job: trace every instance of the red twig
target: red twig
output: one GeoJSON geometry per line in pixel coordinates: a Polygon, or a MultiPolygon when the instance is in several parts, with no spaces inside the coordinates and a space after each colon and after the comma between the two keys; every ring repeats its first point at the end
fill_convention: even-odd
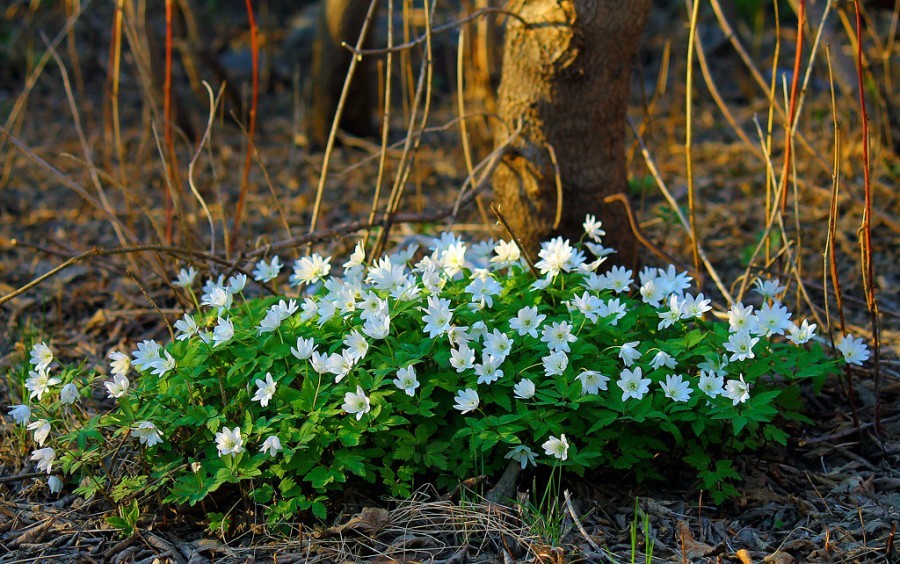
{"type": "Polygon", "coordinates": [[[250,29],[250,36],[252,60],[252,95],[249,113],[249,121],[247,145],[240,194],[235,213],[234,227],[229,245],[229,252],[232,252],[238,239],[246,197],[249,187],[249,174],[251,163],[251,157],[253,149],[255,125],[257,109],[259,84],[258,69],[259,48],[258,43],[257,27],[253,11],[252,0],[245,0],[246,7],[250,29]]]}
{"type": "Polygon", "coordinates": [[[871,188],[868,120],[865,99],[863,79],[862,52],[862,22],[859,4],[859,0],[854,0],[856,20],[857,73],[863,137],[863,163],[865,200],[863,217],[858,233],[860,239],[861,265],[864,288],[872,328],[875,389],[875,409],[874,417],[876,434],[880,431],[880,418],[881,382],[879,365],[880,351],[880,336],[878,314],[878,307],[874,285],[874,271],[872,262],[871,229],[872,193],[871,188]]]}
{"type": "Polygon", "coordinates": [[[791,164],[793,140],[793,131],[796,118],[796,104],[801,66],[805,19],[806,19],[806,0],[800,0],[797,15],[798,19],[795,58],[791,86],[788,121],[786,129],[785,148],[785,157],[782,178],[785,187],[782,191],[781,206],[781,212],[784,213],[786,207],[788,179],[791,172],[791,164]]]}

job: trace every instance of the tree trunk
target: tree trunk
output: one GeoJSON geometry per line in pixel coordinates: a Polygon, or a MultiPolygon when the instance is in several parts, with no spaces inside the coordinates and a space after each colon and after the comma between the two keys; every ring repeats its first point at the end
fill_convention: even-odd
{"type": "MultiPolygon", "coordinates": [[[[342,89],[352,57],[350,51],[340,45],[342,41],[355,46],[369,7],[369,2],[362,0],[324,0],[313,51],[311,116],[309,122],[309,137],[314,146],[322,147],[326,144],[342,89]]],[[[366,76],[370,71],[366,63],[359,67],[352,82],[339,127],[357,136],[371,136],[374,132],[372,121],[372,112],[374,100],[371,76],[366,76]]]]}
{"type": "MultiPolygon", "coordinates": [[[[625,158],[625,122],[632,63],[650,7],[651,0],[512,0],[509,7],[523,19],[509,18],[506,31],[502,77],[499,92],[499,115],[514,131],[521,119],[523,129],[492,178],[502,213],[530,253],[536,253],[540,242],[557,233],[576,241],[581,235],[584,215],[591,212],[601,218],[606,231],[605,244],[619,251],[613,258],[619,264],[634,264],[638,247],[622,203],[603,204],[604,197],[617,193],[627,193],[625,158]],[[555,155],[562,188],[562,214],[558,229],[552,229],[558,203],[555,155]]],[[[496,133],[496,146],[502,145],[510,134],[505,131],[496,133]]]]}

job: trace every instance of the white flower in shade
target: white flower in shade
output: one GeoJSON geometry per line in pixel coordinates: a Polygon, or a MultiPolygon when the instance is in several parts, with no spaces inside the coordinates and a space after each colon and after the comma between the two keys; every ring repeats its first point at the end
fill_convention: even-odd
{"type": "Polygon", "coordinates": [[[389,310],[388,302],[380,297],[375,293],[371,291],[367,291],[361,294],[360,299],[356,304],[356,308],[360,311],[360,318],[366,320],[375,317],[380,317],[387,314],[389,310]]]}
{"type": "Polygon", "coordinates": [[[658,331],[669,327],[682,318],[682,307],[677,295],[673,294],[669,296],[668,302],[668,307],[669,308],[657,313],[660,320],[658,324],[658,331]]]}
{"type": "Polygon", "coordinates": [[[109,353],[108,357],[111,361],[111,373],[115,375],[120,375],[124,376],[129,372],[131,365],[131,360],[127,355],[121,352],[113,350],[109,353]]]}
{"type": "Polygon", "coordinates": [[[402,283],[390,291],[390,296],[396,300],[404,302],[414,301],[418,299],[422,289],[412,277],[406,277],[402,283]]]}
{"type": "Polygon", "coordinates": [[[620,320],[626,316],[627,312],[625,304],[621,302],[621,300],[617,298],[612,298],[604,304],[605,313],[604,317],[612,317],[607,323],[612,326],[616,326],[620,320]]]}
{"type": "Polygon", "coordinates": [[[40,419],[26,425],[28,430],[34,431],[34,440],[39,446],[43,446],[51,431],[51,424],[45,419],[40,419]]]}
{"type": "Polygon", "coordinates": [[[276,390],[277,384],[272,378],[271,373],[267,372],[264,380],[262,379],[256,379],[255,382],[257,389],[253,398],[251,399],[254,401],[259,401],[261,406],[266,407],[270,401],[274,396],[276,390]]]}
{"type": "Polygon", "coordinates": [[[607,385],[610,378],[597,371],[589,370],[584,370],[576,377],[581,383],[582,391],[582,395],[593,394],[598,394],[600,390],[607,391],[607,385]]]}
{"type": "Polygon", "coordinates": [[[50,387],[60,383],[61,379],[56,377],[52,377],[46,372],[42,370],[35,371],[30,371],[25,383],[26,388],[30,391],[29,399],[37,398],[40,401],[43,395],[49,391],[50,387]]]}
{"type": "Polygon", "coordinates": [[[197,334],[197,335],[201,342],[208,346],[212,344],[213,340],[213,334],[211,331],[204,329],[200,329],[197,334]]]}
{"type": "Polygon", "coordinates": [[[484,343],[484,352],[497,358],[504,359],[510,354],[513,340],[495,328],[492,333],[485,336],[484,343]]]}
{"type": "Polygon", "coordinates": [[[136,426],[131,428],[132,435],[138,438],[141,444],[145,444],[148,448],[163,442],[161,433],[157,427],[151,421],[141,421],[136,426]]]}
{"type": "Polygon", "coordinates": [[[405,268],[402,264],[394,264],[389,257],[382,257],[373,266],[369,268],[366,281],[370,283],[378,290],[391,291],[404,285],[407,280],[405,268]]]}
{"type": "Polygon", "coordinates": [[[328,364],[329,356],[327,353],[318,353],[317,351],[313,351],[310,357],[310,363],[316,373],[320,374],[324,374],[329,372],[328,368],[328,364]]]}
{"type": "Polygon", "coordinates": [[[344,396],[344,404],[342,405],[342,409],[349,414],[355,414],[357,421],[361,420],[364,414],[369,412],[371,408],[370,400],[365,394],[362,388],[358,384],[355,393],[347,392],[344,396]]]}
{"type": "Polygon", "coordinates": [[[510,328],[518,332],[520,336],[530,335],[534,338],[538,337],[537,331],[540,327],[541,323],[546,319],[546,315],[538,313],[538,308],[534,306],[526,306],[519,310],[515,318],[510,319],[510,328]]]}
{"type": "Polygon", "coordinates": [[[220,313],[224,310],[230,308],[233,302],[233,295],[227,288],[219,286],[215,286],[210,292],[201,296],[201,304],[207,306],[217,308],[220,313]]]}
{"type": "Polygon", "coordinates": [[[624,369],[621,374],[617,384],[623,391],[622,400],[624,402],[629,398],[633,398],[639,400],[649,391],[649,385],[652,381],[648,378],[642,378],[642,368],[636,367],[633,371],[629,369],[624,369]]]}
{"type": "Polygon", "coordinates": [[[499,241],[494,248],[495,256],[490,259],[490,262],[498,269],[506,268],[518,262],[521,258],[521,253],[517,245],[512,241],[499,241]]]}
{"type": "Polygon", "coordinates": [[[491,238],[474,244],[473,244],[468,253],[466,258],[467,264],[471,269],[487,269],[490,264],[490,258],[497,243],[491,238]]]}
{"type": "Polygon", "coordinates": [[[41,471],[45,471],[49,475],[52,470],[52,466],[55,460],[56,456],[54,449],[47,447],[32,451],[31,460],[36,461],[38,470],[41,471]]]}
{"type": "Polygon", "coordinates": [[[63,482],[58,476],[54,475],[48,479],[48,487],[51,493],[54,494],[59,493],[63,488],[63,482]]]}
{"type": "Polygon", "coordinates": [[[216,433],[215,438],[219,457],[238,454],[244,451],[240,428],[236,426],[232,431],[226,427],[221,431],[216,433]]]}
{"type": "Polygon", "coordinates": [[[786,289],[786,287],[781,285],[778,279],[763,281],[761,278],[754,281],[754,290],[765,299],[775,299],[776,296],[786,289]]]}
{"type": "Polygon", "coordinates": [[[163,352],[163,356],[152,363],[151,368],[151,373],[161,378],[170,371],[174,370],[176,366],[176,362],[173,356],[169,352],[164,350],[163,352]]]}
{"type": "Polygon", "coordinates": [[[331,269],[330,258],[324,258],[315,252],[312,256],[304,257],[294,262],[293,273],[289,279],[291,286],[297,286],[303,284],[314,284],[328,275],[331,269]]]}
{"type": "Polygon", "coordinates": [[[585,245],[592,254],[598,257],[605,259],[608,255],[618,252],[611,248],[608,248],[601,244],[591,242],[586,240],[585,245]]]}
{"type": "Polygon", "coordinates": [[[452,325],[448,331],[447,336],[451,346],[460,347],[458,346],[468,345],[471,338],[466,331],[469,327],[452,325]]]}
{"type": "Polygon", "coordinates": [[[61,389],[60,394],[60,399],[61,403],[66,405],[70,405],[74,403],[78,400],[79,395],[79,391],[77,387],[74,383],[68,383],[61,389]]]}
{"type": "Polygon", "coordinates": [[[337,310],[335,304],[328,300],[323,300],[318,303],[317,310],[317,314],[319,318],[317,323],[319,327],[321,327],[336,315],[337,310]]]}
{"type": "Polygon", "coordinates": [[[474,370],[478,377],[477,383],[491,384],[503,377],[504,372],[498,368],[504,359],[496,357],[486,353],[482,353],[482,363],[474,365],[474,370]]]}
{"type": "Polygon", "coordinates": [[[638,341],[624,343],[620,348],[618,355],[626,367],[630,367],[637,359],[641,357],[642,353],[636,349],[640,342],[638,341]]]}
{"type": "Polygon", "coordinates": [[[650,279],[642,284],[639,290],[640,293],[644,302],[654,307],[658,307],[665,297],[664,289],[657,283],[657,279],[650,279]]]}
{"type": "Polygon", "coordinates": [[[191,265],[186,269],[180,269],[176,279],[172,281],[172,285],[184,288],[189,288],[193,285],[197,272],[191,265]]]}
{"type": "Polygon", "coordinates": [[[356,244],[353,251],[349,257],[349,260],[342,265],[345,270],[353,269],[362,266],[365,260],[365,254],[364,241],[360,239],[356,244]]]}
{"type": "Polygon", "coordinates": [[[31,416],[31,410],[29,406],[23,404],[21,405],[14,405],[9,407],[8,413],[17,424],[26,424],[31,416]]]}
{"type": "Polygon", "coordinates": [[[716,374],[718,376],[725,376],[727,372],[726,368],[729,363],[728,356],[724,354],[722,355],[717,355],[707,358],[702,362],[698,366],[701,370],[716,374]]]}
{"type": "Polygon", "coordinates": [[[255,281],[267,283],[277,278],[283,266],[278,256],[276,254],[268,263],[264,259],[257,262],[252,273],[255,281]]]}
{"type": "Polygon", "coordinates": [[[583,223],[585,234],[593,240],[599,243],[601,239],[607,233],[601,228],[602,224],[602,221],[596,220],[595,215],[587,214],[583,223]]]}
{"type": "Polygon", "coordinates": [[[33,346],[30,353],[30,361],[31,363],[37,371],[47,371],[47,370],[54,359],[54,355],[51,349],[43,342],[38,343],[33,346]]]}
{"type": "Polygon", "coordinates": [[[612,290],[618,294],[629,290],[630,286],[633,282],[633,271],[625,268],[626,267],[613,266],[607,273],[603,275],[607,280],[606,284],[607,288],[612,290]]]}
{"type": "Polygon", "coordinates": [[[327,371],[335,376],[335,383],[338,383],[351,371],[355,364],[353,353],[348,348],[339,353],[332,353],[328,358],[326,363],[327,371]]]}
{"type": "Polygon", "coordinates": [[[227,291],[233,294],[240,294],[246,285],[247,277],[244,273],[240,273],[229,277],[227,287],[227,291]]]}
{"type": "Polygon", "coordinates": [[[698,388],[711,398],[714,398],[724,393],[724,377],[713,372],[705,371],[701,371],[700,374],[698,388]]]}
{"type": "Polygon", "coordinates": [[[772,305],[764,304],[757,314],[758,320],[756,326],[752,332],[764,336],[779,335],[783,335],[785,331],[790,328],[791,323],[789,320],[792,315],[783,305],[776,301],[772,305]]]}
{"type": "Polygon", "coordinates": [[[568,452],[570,445],[564,434],[561,434],[559,438],[551,435],[548,440],[544,443],[542,445],[547,455],[551,456],[564,461],[568,458],[568,452]]]}
{"type": "Polygon", "coordinates": [[[146,340],[138,344],[137,350],[132,352],[134,360],[132,364],[138,369],[145,370],[149,368],[153,362],[160,358],[160,353],[162,346],[153,340],[146,340]]]}
{"type": "Polygon", "coordinates": [[[397,378],[392,381],[396,387],[404,392],[409,396],[414,396],[416,390],[420,385],[416,377],[414,366],[410,366],[408,367],[399,369],[397,372],[397,378]]]}
{"type": "Polygon", "coordinates": [[[512,460],[521,464],[521,468],[524,469],[529,463],[534,466],[536,466],[535,453],[528,447],[524,445],[516,445],[510,449],[504,458],[512,460]]]}
{"type": "Polygon", "coordinates": [[[518,399],[525,400],[532,398],[536,392],[536,385],[529,379],[526,378],[519,381],[513,388],[514,397],[518,399]]]}
{"type": "Polygon", "coordinates": [[[299,307],[295,299],[291,299],[286,302],[285,300],[281,299],[278,303],[271,306],[269,311],[276,313],[283,322],[298,311],[299,307]]]}
{"type": "Polygon", "coordinates": [[[676,375],[667,374],[665,382],[659,382],[665,396],[675,402],[685,402],[689,400],[692,392],[689,382],[685,381],[681,375],[675,374],[676,375]]]}
{"type": "Polygon", "coordinates": [[[299,360],[309,359],[316,350],[317,346],[313,338],[304,339],[303,337],[297,337],[296,348],[292,347],[290,351],[293,356],[299,360]]]}
{"type": "Polygon", "coordinates": [[[470,339],[477,342],[482,341],[487,334],[488,330],[487,326],[484,321],[478,321],[473,323],[469,329],[468,332],[470,339]]]}
{"type": "Polygon", "coordinates": [[[185,314],[183,318],[175,322],[174,327],[176,330],[176,340],[181,341],[187,340],[196,335],[199,329],[198,325],[190,314],[185,314]]]}
{"type": "Polygon", "coordinates": [[[701,319],[706,312],[711,310],[711,300],[705,298],[703,293],[699,293],[696,297],[690,294],[686,294],[681,304],[682,316],[683,319],[687,319],[694,318],[701,319]]]}
{"type": "Polygon", "coordinates": [[[390,315],[384,314],[385,315],[367,318],[363,325],[362,330],[365,334],[373,339],[378,340],[385,339],[390,332],[391,320],[390,315]]]}
{"type": "Polygon", "coordinates": [[[670,368],[675,368],[677,365],[676,359],[664,351],[659,351],[650,362],[651,368],[658,369],[664,366],[670,368]]]}
{"type": "Polygon", "coordinates": [[[227,342],[233,338],[234,334],[234,325],[230,318],[223,318],[219,317],[216,326],[213,330],[213,347],[216,347],[227,342]]]}
{"type": "Polygon", "coordinates": [[[452,311],[450,308],[450,300],[433,296],[429,296],[427,300],[427,308],[423,310],[426,312],[422,319],[426,324],[423,330],[432,338],[444,334],[449,330],[452,319],[452,311]]]}
{"type": "Polygon", "coordinates": [[[542,361],[545,374],[548,377],[558,375],[562,375],[565,371],[568,365],[568,357],[564,351],[553,351],[549,355],[542,357],[542,361]]]}
{"type": "Polygon", "coordinates": [[[730,334],[729,339],[723,346],[727,351],[731,352],[730,361],[741,361],[747,359],[751,359],[755,357],[752,348],[759,340],[759,338],[751,337],[750,333],[745,331],[738,331],[740,332],[730,334]]]}
{"type": "Polygon", "coordinates": [[[582,313],[585,317],[593,323],[597,323],[599,316],[604,315],[604,303],[598,297],[593,295],[588,292],[584,292],[581,297],[577,296],[573,297],[571,304],[582,313]]]}
{"type": "Polygon", "coordinates": [[[807,320],[804,320],[799,328],[796,324],[792,323],[790,325],[787,338],[793,343],[798,345],[806,343],[815,336],[815,331],[817,327],[817,324],[809,324],[807,320]]]}
{"type": "Polygon", "coordinates": [[[454,409],[459,410],[463,415],[477,409],[480,403],[480,399],[476,390],[469,388],[467,388],[458,392],[454,399],[455,401],[454,409]]]}
{"type": "Polygon", "coordinates": [[[848,333],[836,346],[837,350],[841,353],[844,359],[847,364],[861,365],[869,358],[870,354],[867,346],[861,338],[856,338],[848,333]]]}
{"type": "Polygon", "coordinates": [[[344,338],[343,343],[346,347],[354,361],[355,364],[364,359],[369,349],[369,345],[364,336],[354,329],[344,338]]]}
{"type": "Polygon", "coordinates": [[[555,352],[565,352],[567,353],[571,351],[569,344],[576,341],[577,337],[571,333],[572,325],[566,321],[554,322],[544,327],[542,333],[541,341],[547,343],[549,350],[555,352]]]}
{"type": "Polygon", "coordinates": [[[104,382],[104,385],[108,391],[108,398],[119,398],[125,395],[129,389],[130,383],[128,378],[121,374],[115,373],[111,381],[104,382]]]}
{"type": "Polygon", "coordinates": [[[733,405],[735,406],[748,400],[750,396],[750,385],[744,381],[742,373],[738,379],[730,379],[727,383],[723,395],[733,401],[733,405]]]}
{"type": "Polygon", "coordinates": [[[475,361],[475,355],[473,350],[466,343],[457,349],[451,349],[450,365],[459,373],[461,373],[466,370],[473,368],[475,361]]]}
{"type": "Polygon", "coordinates": [[[498,282],[488,275],[487,276],[474,278],[466,287],[465,291],[471,294],[471,302],[478,307],[475,309],[493,308],[493,297],[500,294],[503,288],[498,282]]]}
{"type": "Polygon", "coordinates": [[[266,438],[261,447],[259,451],[261,453],[268,453],[270,457],[275,457],[277,452],[282,449],[282,446],[279,438],[277,435],[273,435],[266,438]]]}
{"type": "Polygon", "coordinates": [[[727,315],[729,322],[730,332],[735,332],[744,331],[751,332],[755,331],[758,318],[753,312],[754,310],[753,306],[745,306],[740,302],[732,305],[727,315]]]}

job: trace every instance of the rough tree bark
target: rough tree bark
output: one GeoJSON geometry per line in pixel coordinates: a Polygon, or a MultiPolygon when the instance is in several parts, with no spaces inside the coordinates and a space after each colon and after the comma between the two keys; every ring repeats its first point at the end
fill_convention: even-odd
{"type": "MultiPolygon", "coordinates": [[[[369,7],[369,2],[364,0],[324,0],[313,52],[311,116],[309,122],[309,137],[314,146],[322,147],[326,144],[343,85],[352,57],[351,53],[340,45],[342,41],[355,46],[369,7]]],[[[366,76],[370,70],[364,65],[357,68],[357,74],[351,83],[348,100],[353,101],[345,106],[339,127],[357,136],[371,136],[374,132],[372,120],[372,109],[374,100],[371,77],[366,76]]]]}
{"type": "MultiPolygon", "coordinates": [[[[604,196],[627,192],[625,157],[625,121],[632,64],[649,10],[651,0],[511,0],[509,9],[519,14],[524,21],[510,17],[507,24],[499,99],[499,116],[514,129],[522,119],[522,132],[494,174],[493,181],[501,212],[529,251],[535,254],[540,242],[555,233],[576,240],[583,234],[581,224],[586,213],[593,213],[602,219],[607,235],[603,241],[620,252],[613,257],[619,264],[634,264],[638,247],[622,203],[603,204],[604,196]],[[555,152],[562,188],[562,217],[558,228],[552,229],[559,198],[552,156],[555,152]]],[[[496,133],[496,145],[502,145],[509,135],[506,131],[496,133]]]]}

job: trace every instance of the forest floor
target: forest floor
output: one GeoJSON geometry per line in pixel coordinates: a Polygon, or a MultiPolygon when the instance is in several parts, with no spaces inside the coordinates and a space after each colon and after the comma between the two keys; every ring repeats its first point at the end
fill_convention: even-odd
{"type": "MultiPolygon", "coordinates": [[[[872,168],[875,289],[881,310],[881,428],[875,427],[875,366],[870,362],[827,384],[820,394],[804,391],[810,425],[791,424],[789,446],[736,456],[736,467],[744,477],[738,498],[715,506],[691,482],[635,483],[633,477],[603,473],[567,479],[555,547],[521,508],[492,505],[476,495],[423,489],[411,498],[371,506],[363,495],[348,491],[335,505],[337,515],[330,523],[296,523],[286,532],[253,525],[229,538],[212,537],[189,515],[170,508],[148,515],[135,535],[124,539],[104,521],[110,510],[106,501],[50,492],[12,440],[19,431],[8,418],[0,422],[0,562],[204,562],[397,560],[446,562],[527,561],[630,561],[652,553],[652,561],[731,562],[891,562],[900,557],[893,544],[900,513],[900,203],[896,190],[900,159],[884,142],[883,117],[875,107],[872,168]],[[847,377],[854,381],[852,403],[845,390],[847,377]]],[[[123,136],[129,157],[119,164],[104,127],[109,14],[98,8],[83,15],[78,27],[79,74],[63,42],[59,50],[69,70],[79,127],[73,117],[58,66],[51,59],[30,94],[22,119],[11,130],[21,147],[0,140],[0,297],[8,295],[65,261],[95,247],[114,248],[121,245],[109,221],[70,186],[77,183],[96,197],[90,159],[117,215],[145,244],[157,244],[164,219],[160,195],[164,172],[134,71],[121,90],[123,136]],[[92,151],[89,159],[78,136],[81,129],[92,151]]],[[[98,256],[64,270],[0,307],[0,374],[26,361],[24,339],[50,340],[61,360],[103,365],[110,349],[130,350],[144,338],[168,338],[161,314],[174,321],[184,312],[167,283],[178,263],[161,253],[98,256]]],[[[760,239],[765,219],[765,161],[734,135],[699,79],[695,88],[693,163],[699,240],[727,287],[744,274],[746,257],[760,239]]],[[[276,66],[260,100],[256,145],[269,179],[256,164],[250,175],[244,242],[248,251],[307,232],[324,155],[304,148],[295,98],[302,95],[276,66]]],[[[684,95],[686,30],[668,31],[666,19],[685,15],[674,11],[651,20],[633,92],[632,120],[646,125],[642,135],[663,179],[679,202],[686,202],[684,95]],[[670,46],[672,64],[665,87],[656,92],[662,51],[670,46]]],[[[831,200],[833,146],[831,95],[820,63],[797,129],[810,143],[796,154],[797,193],[786,232],[796,242],[803,280],[817,314],[827,300],[835,326],[835,299],[823,297],[823,259],[831,200]]],[[[839,94],[836,109],[843,127],[841,196],[835,226],[835,245],[847,330],[870,339],[872,335],[860,271],[857,236],[864,201],[858,102],[852,90],[839,94]]],[[[424,136],[401,211],[416,214],[452,207],[467,176],[457,126],[440,128],[424,136]]],[[[379,144],[372,140],[352,140],[334,151],[319,226],[325,229],[367,217],[378,171],[379,144]]],[[[194,174],[215,218],[231,217],[239,189],[246,137],[227,115],[213,123],[209,154],[194,174]]],[[[645,235],[670,255],[690,263],[690,242],[659,190],[630,131],[629,165],[635,208],[645,235]]],[[[740,63],[723,43],[709,62],[723,96],[750,139],[757,139],[754,118],[764,127],[768,105],[765,96],[732,75],[740,63]]],[[[503,236],[480,206],[470,205],[457,218],[452,228],[472,240],[503,236]]],[[[11,58],[0,91],[0,119],[6,121],[26,81],[11,58]]],[[[247,51],[244,35],[234,35],[219,53],[232,77],[245,82],[247,51]]],[[[24,22],[37,54],[43,53],[39,30],[53,37],[64,21],[52,13],[19,21],[7,13],[7,23],[24,22]]],[[[193,204],[180,245],[204,248],[206,223],[193,204]]],[[[437,90],[431,124],[450,124],[456,115],[456,96],[437,90]]],[[[204,101],[182,83],[177,90],[200,131],[205,123],[204,101]]],[[[319,244],[323,253],[344,255],[357,240],[353,232],[319,244]]],[[[398,225],[395,238],[446,228],[443,222],[398,225]]],[[[791,33],[784,31],[779,71],[789,72],[793,58],[791,33]]],[[[0,407],[18,403],[10,378],[0,379],[0,407]]],[[[765,35],[758,40],[759,61],[772,51],[775,38],[765,35]]],[[[183,182],[191,155],[187,143],[179,144],[183,182]]],[[[397,115],[391,141],[400,141],[406,124],[397,115]]],[[[708,279],[703,289],[724,302],[708,279]]],[[[491,483],[473,476],[474,491],[491,483]]],[[[389,158],[388,173],[393,172],[398,150],[389,158]]],[[[528,490],[527,477],[519,484],[520,496],[528,490]]],[[[476,155],[485,156],[490,148],[475,146],[476,155]]],[[[481,203],[490,203],[490,191],[480,194],[481,203]]],[[[216,265],[197,264],[206,274],[216,265]]],[[[811,315],[798,297],[799,312],[811,315]]]]}

